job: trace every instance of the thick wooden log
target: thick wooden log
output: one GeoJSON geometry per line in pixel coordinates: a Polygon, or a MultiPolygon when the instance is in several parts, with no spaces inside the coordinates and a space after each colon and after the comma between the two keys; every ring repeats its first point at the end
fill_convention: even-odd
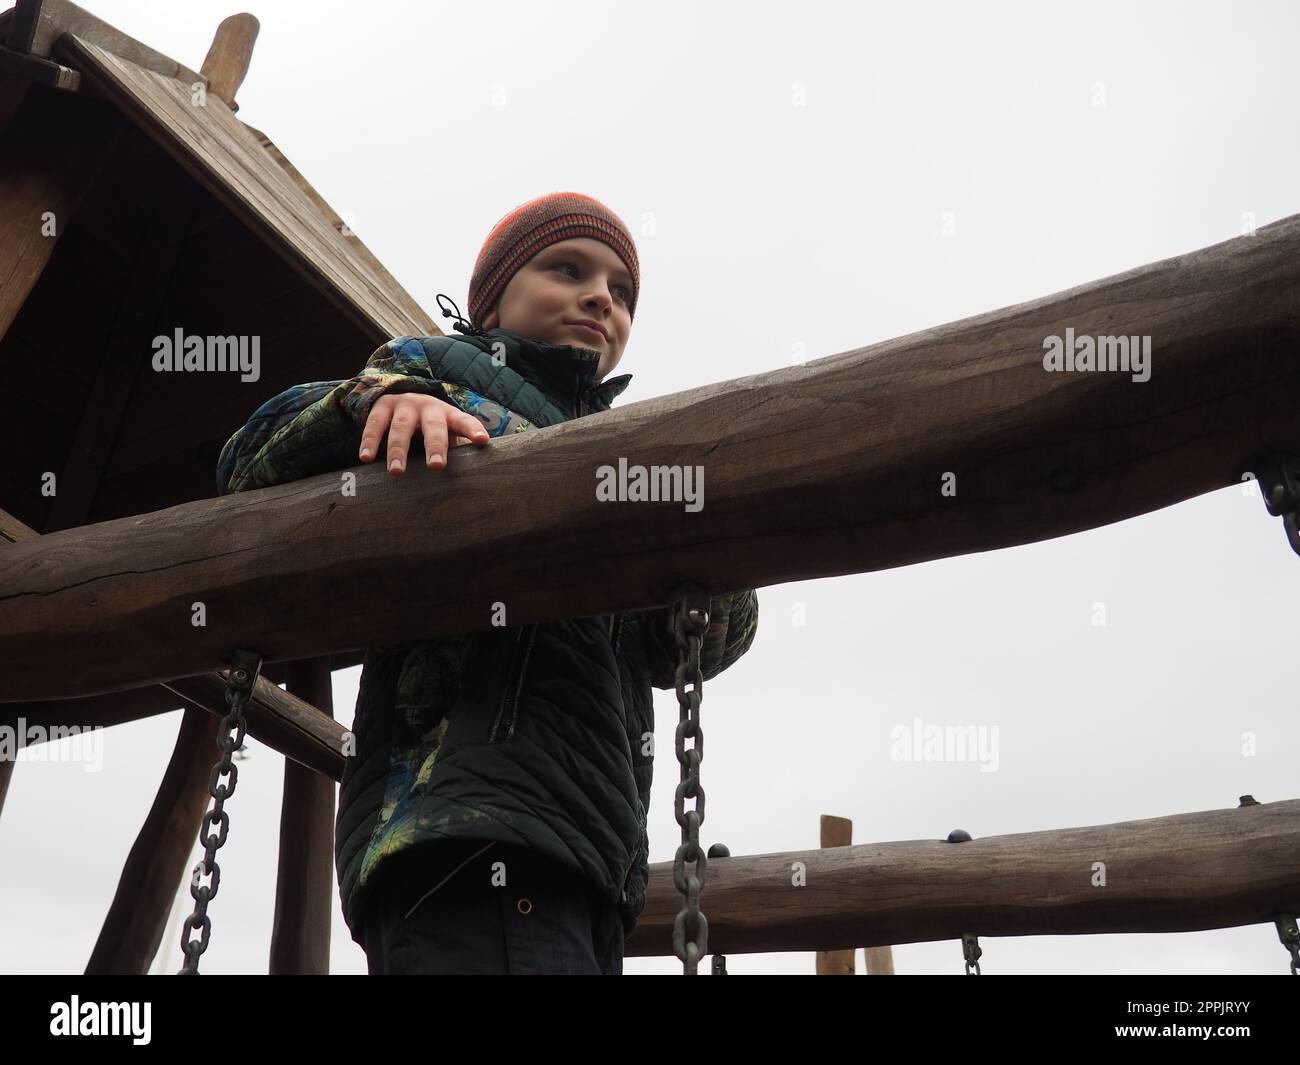
{"type": "Polygon", "coordinates": [[[252,14],[243,13],[229,16],[220,23],[200,71],[209,80],[209,94],[215,95],[229,106],[232,111],[237,111],[236,95],[246,76],[251,60],[252,52],[260,27],[258,20],[252,14]]]}
{"type": "MultiPolygon", "coordinates": [[[[959,939],[964,932],[993,936],[1178,932],[1267,923],[1300,907],[1300,799],[1097,826],[990,837],[956,844],[940,840],[893,842],[728,858],[711,862],[701,904],[709,925],[709,951],[718,954],[834,950],[857,944],[868,946],[959,939]],[[805,866],[804,886],[795,886],[796,862],[805,866]]],[[[671,861],[652,864],[646,908],[626,946],[626,956],[671,956],[672,924],[683,903],[673,884],[671,861]]]]}
{"type": "Polygon", "coordinates": [[[172,756],[151,809],[126,860],[112,903],[86,969],[87,975],[146,975],[158,951],[178,886],[185,874],[211,798],[208,785],[210,772],[221,753],[217,745],[220,721],[213,715],[194,708],[186,710],[172,756]]]}
{"type": "MultiPolygon", "coordinates": [[[[269,974],[324,975],[329,973],[330,939],[334,899],[334,849],[335,781],[286,759],[281,813],[279,855],[269,966],[269,974]]],[[[323,713],[333,715],[332,682],[328,661],[312,660],[292,665],[287,690],[323,713]]]]}
{"type": "Polygon", "coordinates": [[[891,567],[1043,540],[1118,521],[1238,482],[1260,452],[1300,448],[1300,215],[1243,237],[1051,297],[807,364],[662,397],[474,448],[454,448],[447,468],[431,472],[417,463],[400,479],[375,466],[334,474],[54,534],[0,553],[0,641],[28,667],[0,677],[0,701],[90,694],[218,668],[234,648],[247,645],[275,661],[492,627],[505,603],[508,624],[663,606],[683,578],[719,592],[891,567]],[[1049,372],[1043,362],[1048,337],[1121,334],[1152,337],[1152,373],[1145,383],[1118,372],[1049,372]],[[707,496],[694,511],[689,500],[640,502],[627,488],[638,466],[707,474],[707,496]],[[190,624],[196,602],[206,604],[206,626],[190,624]],[[602,482],[616,491],[615,502],[597,497],[602,482]]]}
{"type": "MultiPolygon", "coordinates": [[[[228,712],[223,674],[174,679],[169,686],[158,685],[75,699],[0,704],[0,724],[25,730],[34,725],[46,730],[58,725],[107,726],[174,710],[180,705],[202,709],[221,718],[228,712]]],[[[292,664],[276,663],[264,665],[251,700],[245,709],[248,733],[302,766],[339,781],[350,735],[327,714],[279,689],[292,664]]],[[[39,535],[24,523],[0,509],[0,546],[37,539],[39,535]]],[[[351,653],[331,657],[330,671],[357,665],[362,656],[351,653]]],[[[7,785],[8,776],[0,777],[0,789],[7,785]]]]}

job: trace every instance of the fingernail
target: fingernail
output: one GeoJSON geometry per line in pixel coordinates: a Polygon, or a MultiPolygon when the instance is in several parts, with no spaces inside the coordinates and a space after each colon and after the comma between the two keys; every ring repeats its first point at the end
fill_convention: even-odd
{"type": "Polygon", "coordinates": [[[401,460],[394,458],[390,464],[390,471],[400,471],[403,465],[401,460]]]}
{"type": "Polygon", "coordinates": [[[371,454],[370,449],[363,447],[360,452],[360,458],[364,461],[369,459],[371,454]]]}
{"type": "Polygon", "coordinates": [[[441,453],[434,452],[429,456],[429,460],[430,464],[434,464],[439,462],[443,459],[441,453]]]}

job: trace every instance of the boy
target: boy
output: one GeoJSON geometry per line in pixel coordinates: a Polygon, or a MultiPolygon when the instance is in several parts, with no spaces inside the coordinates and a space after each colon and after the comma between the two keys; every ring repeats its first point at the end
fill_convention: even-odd
{"type": "MultiPolygon", "coordinates": [[[[365,949],[370,973],[622,973],[623,943],[643,909],[648,873],[646,814],[652,777],[653,687],[674,689],[677,653],[665,608],[545,622],[370,648],[365,657],[354,724],[357,752],[344,764],[336,829],[336,859],[343,912],[353,937],[365,949]]],[[[497,223],[480,251],[469,287],[470,326],[463,336],[397,338],[378,349],[356,379],[296,386],[263,405],[223,449],[218,468],[219,493],[253,489],[375,460],[387,431],[386,467],[401,477],[413,437],[421,436],[427,466],[441,469],[453,447],[540,428],[607,409],[632,375],[603,380],[619,363],[629,334],[639,288],[639,263],[631,233],[601,202],[576,193],[554,193],[523,204],[497,223]]],[[[700,659],[705,681],[723,671],[749,649],[757,627],[757,598],[748,590],[714,597],[700,659]]],[[[482,610],[490,614],[494,595],[484,588],[482,610]]]]}

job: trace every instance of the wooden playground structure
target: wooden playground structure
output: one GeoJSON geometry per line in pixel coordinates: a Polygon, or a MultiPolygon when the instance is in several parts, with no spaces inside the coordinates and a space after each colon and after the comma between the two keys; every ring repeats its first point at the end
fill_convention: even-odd
{"type": "MultiPolygon", "coordinates": [[[[88,973],[147,973],[209,808],[236,652],[253,647],[262,661],[242,710],[248,733],[286,757],[271,973],[328,972],[335,799],[350,736],[332,716],[331,671],[361,663],[365,647],[465,630],[468,600],[443,587],[410,587],[410,560],[443,572],[472,570],[511,602],[512,624],[665,605],[683,583],[707,576],[709,593],[872,571],[1050,539],[1141,515],[1250,478],[1300,554],[1300,215],[1234,239],[1030,302],[803,364],[648,400],[458,455],[455,469],[411,472],[397,491],[381,468],[357,467],[365,510],[341,502],[337,473],[214,499],[214,471],[222,444],[261,402],[298,382],[350,379],[363,356],[392,337],[441,331],[267,137],[238,119],[236,101],[258,28],[251,14],[224,20],[199,71],[185,67],[64,0],[24,0],[0,16],[0,350],[11,365],[40,365],[0,396],[7,456],[0,482],[0,725],[111,725],[184,708],[176,745],[87,965],[88,973]],[[591,469],[615,453],[636,464],[709,461],[708,511],[590,505],[591,469]],[[183,324],[188,333],[261,337],[262,375],[150,373],[151,338],[183,324]],[[1123,373],[1045,373],[1044,337],[1135,333],[1154,339],[1155,373],[1138,385],[1123,373]],[[548,490],[482,528],[447,520],[434,540],[414,532],[432,517],[480,512],[504,484],[533,485],[540,463],[548,490]],[[546,567],[520,569],[520,544],[543,545],[546,567]],[[195,601],[203,602],[205,625],[189,624],[195,601]],[[955,474],[957,494],[939,493],[945,474],[955,474]]],[[[710,954],[818,950],[820,972],[852,971],[851,948],[956,939],[977,959],[975,937],[1187,931],[1272,922],[1295,969],[1300,962],[1300,799],[1258,803],[1246,796],[1234,807],[1100,826],[1001,836],[850,844],[845,823],[829,819],[819,849],[711,859],[705,896],[710,954]],[[1089,879],[1097,860],[1109,870],[1104,892],[1089,879]]],[[[652,865],[648,901],[626,955],[669,955],[680,902],[669,861],[652,865]]],[[[0,760],[0,811],[15,762],[0,760]]],[[[870,971],[889,971],[887,955],[868,953],[870,971]]]]}

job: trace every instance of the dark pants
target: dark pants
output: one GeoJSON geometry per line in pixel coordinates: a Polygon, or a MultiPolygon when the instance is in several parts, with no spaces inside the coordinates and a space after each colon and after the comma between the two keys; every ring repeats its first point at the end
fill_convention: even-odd
{"type": "Polygon", "coordinates": [[[581,876],[518,847],[480,841],[449,841],[390,858],[376,874],[361,934],[370,975],[409,974],[460,975],[511,974],[573,974],[622,975],[624,933],[617,909],[581,876]]]}

